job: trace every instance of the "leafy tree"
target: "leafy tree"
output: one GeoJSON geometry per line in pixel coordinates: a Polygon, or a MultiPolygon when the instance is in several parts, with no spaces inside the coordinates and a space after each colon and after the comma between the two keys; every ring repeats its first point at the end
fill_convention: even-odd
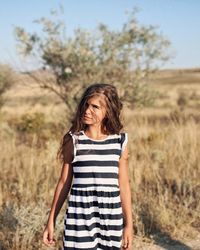
{"type": "Polygon", "coordinates": [[[42,75],[31,72],[26,72],[39,83],[41,87],[51,90],[55,93],[63,100],[67,107],[70,115],[71,108],[77,101],[83,88],[89,84],[96,82],[106,82],[114,84],[119,90],[120,97],[130,105],[147,105],[151,104],[155,97],[155,92],[148,87],[148,77],[150,73],[155,72],[158,68],[159,63],[164,62],[170,58],[166,53],[170,43],[163,35],[157,32],[157,28],[153,26],[144,26],[140,24],[136,18],[136,10],[134,9],[129,15],[127,22],[118,31],[112,30],[104,24],[99,24],[94,32],[78,28],[74,30],[74,35],[70,37],[66,37],[66,27],[63,21],[55,18],[60,14],[55,11],[51,11],[51,18],[44,18],[34,21],[42,27],[42,31],[40,34],[27,32],[21,27],[15,27],[15,31],[19,53],[25,56],[35,56],[48,74],[42,75]]]}

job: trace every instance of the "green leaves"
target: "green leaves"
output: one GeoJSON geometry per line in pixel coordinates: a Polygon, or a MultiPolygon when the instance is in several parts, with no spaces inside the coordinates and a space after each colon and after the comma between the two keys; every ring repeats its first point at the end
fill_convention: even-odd
{"type": "MultiPolygon", "coordinates": [[[[157,28],[151,25],[147,26],[141,25],[136,18],[136,9],[133,9],[126,22],[122,25],[121,29],[116,30],[112,30],[106,25],[101,22],[93,32],[79,28],[75,29],[72,37],[66,36],[66,27],[63,21],[55,18],[59,13],[51,11],[51,18],[44,18],[34,21],[42,27],[41,34],[30,33],[19,27],[15,28],[18,45],[20,45],[23,56],[29,56],[34,55],[43,62],[43,67],[48,69],[55,77],[55,89],[58,85],[60,89],[56,91],[62,100],[72,99],[74,95],[74,104],[77,101],[83,88],[89,84],[95,82],[107,82],[116,85],[120,90],[120,97],[126,101],[131,105],[151,105],[156,96],[147,83],[149,74],[157,70],[159,64],[169,59],[167,52],[170,42],[157,32],[157,28]]],[[[42,86],[48,89],[48,85],[44,82],[42,86]]],[[[70,111],[69,103],[65,102],[70,111]]]]}

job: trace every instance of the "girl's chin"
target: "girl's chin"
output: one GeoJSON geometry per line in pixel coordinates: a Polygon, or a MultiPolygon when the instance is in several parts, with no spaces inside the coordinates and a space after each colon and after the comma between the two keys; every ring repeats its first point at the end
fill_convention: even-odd
{"type": "Polygon", "coordinates": [[[90,121],[85,121],[84,119],[83,123],[86,124],[92,124],[92,122],[90,121]]]}
{"type": "Polygon", "coordinates": [[[84,117],[83,119],[83,123],[87,124],[91,124],[92,122],[92,120],[84,117]]]}

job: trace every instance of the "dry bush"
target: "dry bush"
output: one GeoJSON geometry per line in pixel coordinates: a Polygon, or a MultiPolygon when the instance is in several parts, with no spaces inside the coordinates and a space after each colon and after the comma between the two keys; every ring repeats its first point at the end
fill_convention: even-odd
{"type": "Polygon", "coordinates": [[[57,139],[58,137],[61,133],[60,131],[64,131],[66,125],[63,123],[55,123],[52,121],[47,121],[46,116],[44,113],[35,111],[34,113],[27,112],[21,115],[19,115],[15,117],[10,117],[7,121],[8,125],[15,131],[16,135],[16,143],[17,145],[22,144],[26,144],[26,145],[31,147],[33,143],[39,148],[45,148],[49,138],[53,139],[57,139]]]}
{"type": "Polygon", "coordinates": [[[0,109],[5,104],[6,100],[4,96],[5,92],[12,87],[15,82],[15,74],[11,67],[8,65],[4,64],[0,64],[0,109]]]}

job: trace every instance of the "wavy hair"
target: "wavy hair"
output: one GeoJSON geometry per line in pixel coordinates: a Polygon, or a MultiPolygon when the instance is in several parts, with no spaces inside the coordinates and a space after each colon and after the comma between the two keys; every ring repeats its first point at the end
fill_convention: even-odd
{"type": "Polygon", "coordinates": [[[83,117],[87,108],[87,103],[90,98],[97,96],[101,96],[105,101],[100,104],[105,105],[106,113],[101,125],[102,133],[107,134],[119,134],[123,126],[123,125],[120,119],[120,116],[123,105],[118,95],[116,87],[114,85],[103,83],[94,83],[86,88],[84,92],[81,97],[74,116],[71,121],[71,126],[69,130],[62,139],[57,155],[57,159],[63,160],[64,149],[71,136],[68,135],[70,131],[75,134],[78,134],[81,130],[85,131],[88,125],[83,123],[83,117]]]}

